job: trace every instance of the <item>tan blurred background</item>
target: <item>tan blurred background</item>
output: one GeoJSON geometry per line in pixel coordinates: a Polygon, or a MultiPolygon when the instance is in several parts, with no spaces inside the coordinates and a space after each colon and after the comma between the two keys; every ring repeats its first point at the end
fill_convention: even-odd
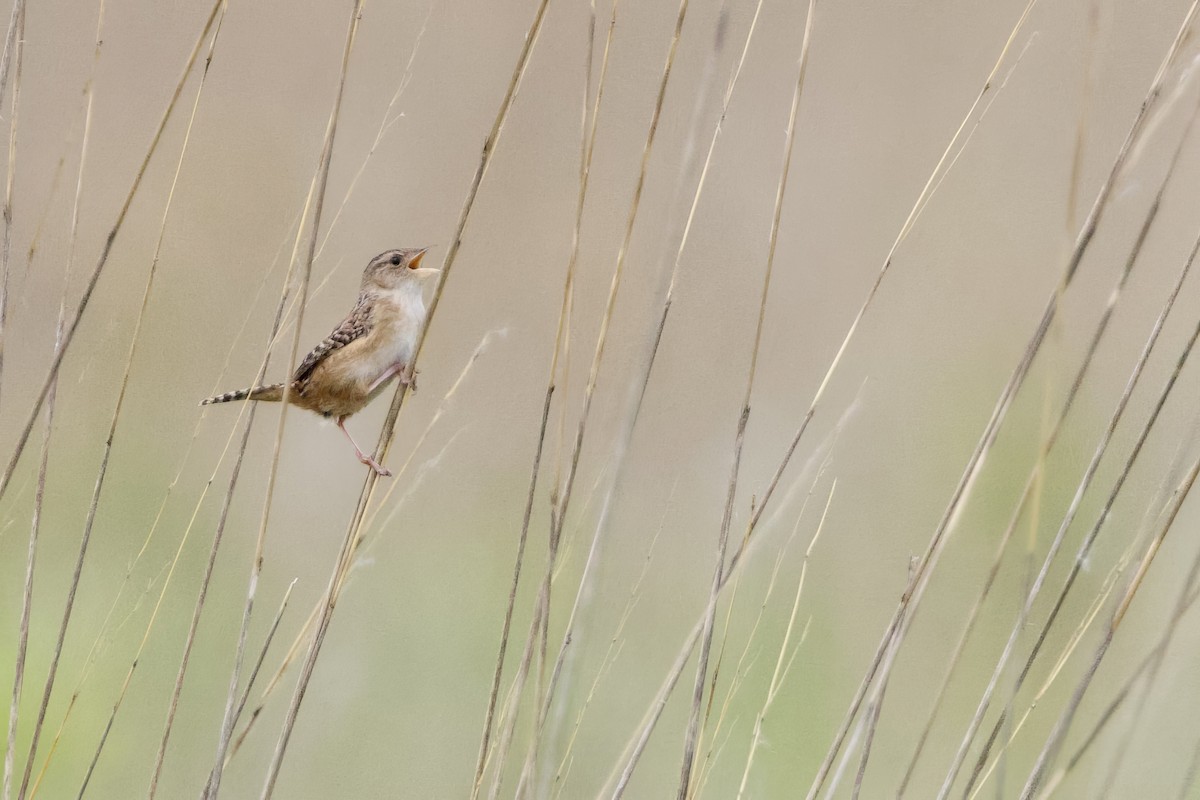
{"type": "MultiPolygon", "coordinates": [[[[1040,3],[1017,39],[994,87],[994,104],[905,243],[818,408],[745,573],[729,623],[722,698],[811,478],[797,481],[858,396],[789,548],[702,794],[734,797],[808,543],[834,478],[838,486],[808,570],[799,618],[808,633],[766,727],[748,788],[755,797],[791,797],[805,791],[906,583],[909,557],[923,550],[996,398],[1056,285],[1068,248],[1189,5],[1183,2],[1040,3]],[[1081,174],[1070,177],[1082,118],[1081,174]]],[[[389,464],[403,463],[482,339],[489,344],[416,452],[340,605],[297,724],[276,796],[285,798],[463,797],[469,794],[571,245],[589,4],[554,0],[464,237],[421,362],[421,390],[405,405],[389,464]]],[[[143,796],[229,472],[230,458],[217,466],[239,408],[196,406],[203,396],[250,384],[261,358],[332,100],[350,3],[232,3],[225,16],[164,231],[163,249],[47,726],[51,735],[131,563],[130,578],[42,786],[41,797],[74,797],[159,595],[164,603],[92,781],[89,796],[143,796]],[[167,569],[212,472],[215,476],[168,583],[167,569]],[[146,553],[133,563],[161,506],[164,511],[146,553]]],[[[704,609],[755,320],[806,3],[766,0],[680,268],[681,283],[616,495],[563,687],[568,713],[551,746],[562,748],[662,521],[620,653],[596,687],[560,797],[589,797],[599,790],[693,622],[704,609]]],[[[733,530],[760,496],[924,183],[992,68],[1024,2],[818,3],[733,530]]],[[[367,3],[352,54],[301,348],[317,342],[350,307],[362,266],[375,252],[432,245],[441,260],[536,4],[527,0],[367,3]]],[[[1044,404],[1056,410],[1198,94],[1190,41],[1169,78],[1171,107],[1157,119],[1109,210],[900,653],[862,796],[890,798],[1036,450],[1044,404]]],[[[754,3],[726,2],[727,40],[713,47],[722,3],[692,0],[667,93],[584,448],[549,640],[559,641],[704,148],[754,3]]],[[[0,451],[6,460],[47,368],[66,261],[83,123],[82,90],[91,69],[97,7],[74,0],[28,7],[15,161],[12,279],[0,393],[0,451]]],[[[187,84],[63,367],[39,548],[17,768],[22,766],[112,408],[197,83],[187,84]]],[[[958,674],[909,796],[933,797],[1006,636],[1029,577],[1026,550],[1039,563],[1198,225],[1196,145],[1189,145],[1065,437],[1052,458],[1036,537],[1025,526],[958,674]]],[[[68,308],[75,304],[208,9],[192,4],[116,0],[106,5],[68,308]]],[[[571,431],[583,388],[678,7],[663,0],[621,4],[582,233],[569,384],[559,388],[571,431]]],[[[336,429],[305,413],[289,412],[251,641],[257,651],[282,592],[299,579],[266,670],[271,671],[323,591],[364,475],[336,429]]],[[[212,764],[279,410],[260,407],[169,748],[159,797],[196,797],[212,764]]],[[[1200,639],[1185,621],[1111,797],[1171,797],[1180,789],[1197,736],[1195,659],[1200,639]]],[[[1196,376],[1186,371],[1052,639],[1056,654],[1141,522],[1191,438],[1196,376]]],[[[1083,733],[1157,638],[1194,551],[1195,516],[1187,506],[1101,669],[1071,743],[1083,733]]],[[[0,686],[10,686],[39,442],[40,423],[0,509],[0,686]]],[[[1089,495],[1050,585],[1056,589],[1200,308],[1188,285],[1089,495]]],[[[693,668],[686,671],[630,789],[633,798],[674,793],[693,668]]],[[[1099,634],[1093,631],[1017,739],[1010,775],[984,792],[1015,796],[1099,634]]],[[[226,773],[226,797],[257,797],[295,675],[290,673],[226,773]]],[[[541,482],[514,629],[510,676],[544,567],[549,483],[541,482]]],[[[387,402],[379,401],[348,424],[360,442],[374,442],[387,402]]],[[[1084,765],[1059,792],[1092,797],[1105,770],[1084,765]]],[[[500,796],[511,796],[530,707],[500,796]]],[[[552,430],[545,459],[550,476],[561,445],[552,430]]],[[[1116,736],[1088,756],[1102,767],[1116,736]]],[[[1053,659],[1042,658],[1030,683],[1041,684],[1053,659]]]]}

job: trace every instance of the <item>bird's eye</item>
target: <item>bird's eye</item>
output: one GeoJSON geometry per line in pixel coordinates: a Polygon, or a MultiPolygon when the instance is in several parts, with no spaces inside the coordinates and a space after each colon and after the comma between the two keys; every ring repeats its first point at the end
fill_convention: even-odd
{"type": "Polygon", "coordinates": [[[393,255],[390,260],[390,263],[394,266],[399,266],[401,262],[401,257],[398,255],[393,255]]]}

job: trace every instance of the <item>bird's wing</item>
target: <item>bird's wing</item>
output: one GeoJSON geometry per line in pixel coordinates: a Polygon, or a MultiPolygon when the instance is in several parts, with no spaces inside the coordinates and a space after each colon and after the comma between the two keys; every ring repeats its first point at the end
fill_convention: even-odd
{"type": "Polygon", "coordinates": [[[340,324],[303,359],[292,378],[295,383],[303,383],[321,362],[331,353],[367,335],[372,328],[371,311],[371,304],[363,294],[347,318],[340,324]]]}

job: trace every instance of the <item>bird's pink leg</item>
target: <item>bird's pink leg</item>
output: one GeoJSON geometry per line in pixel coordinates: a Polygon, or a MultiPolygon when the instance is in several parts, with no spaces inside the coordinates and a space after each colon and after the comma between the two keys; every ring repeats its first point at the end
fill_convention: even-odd
{"type": "Polygon", "coordinates": [[[397,363],[390,366],[371,384],[367,391],[368,394],[373,393],[378,387],[391,378],[402,371],[403,365],[397,363]]]}
{"type": "MultiPolygon", "coordinates": [[[[394,376],[403,373],[405,365],[398,363],[387,368],[370,386],[366,392],[371,395],[379,386],[394,376]]],[[[409,382],[410,388],[415,391],[416,387],[415,375],[409,382]]]]}
{"type": "Polygon", "coordinates": [[[379,476],[388,477],[392,475],[391,471],[382,466],[371,457],[365,454],[354,440],[349,432],[344,426],[345,416],[337,417],[337,425],[345,435],[355,449],[358,458],[362,463],[371,467],[379,476]]]}

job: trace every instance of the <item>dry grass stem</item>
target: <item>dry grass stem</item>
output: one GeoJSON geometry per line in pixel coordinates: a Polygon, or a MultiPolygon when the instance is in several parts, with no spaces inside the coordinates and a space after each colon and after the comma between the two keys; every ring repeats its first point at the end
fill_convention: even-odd
{"type": "MultiPolygon", "coordinates": [[[[1173,524],[1183,503],[1200,473],[1200,460],[1197,460],[1175,492],[1167,516],[1158,533],[1148,546],[1135,574],[1131,580],[1113,613],[1105,636],[1095,651],[1093,658],[1043,746],[1020,796],[1022,800],[1031,800],[1038,791],[1046,770],[1052,765],[1081,702],[1124,617],[1129,606],[1140,587],[1148,570],[1173,524]]],[[[1199,325],[1188,344],[1189,350],[1200,335],[1199,325]]]]}
{"type": "MultiPolygon", "coordinates": [[[[757,642],[757,635],[770,602],[786,555],[799,532],[800,527],[818,484],[824,475],[832,456],[831,447],[805,496],[788,537],[778,550],[767,586],[735,667],[733,677],[718,710],[715,724],[710,738],[714,741],[719,737],[729,716],[733,702],[746,676],[757,657],[757,651],[752,658],[751,652],[757,642]]],[[[699,768],[700,780],[693,782],[692,797],[700,797],[705,780],[715,764],[711,746],[699,768]]],[[[731,627],[732,609],[736,604],[742,576],[740,571],[733,580],[733,585],[729,592],[728,608],[725,625],[727,630],[731,627]]],[[[714,669],[714,680],[711,685],[703,732],[706,728],[714,701],[717,686],[714,669]]],[[[739,549],[745,548],[747,542],[744,536],[739,549]]]]}
{"type": "Polygon", "coordinates": [[[797,118],[807,67],[816,0],[809,0],[800,50],[798,74],[786,130],[784,156],[777,188],[760,300],[744,395],[738,420],[723,516],[720,524],[716,552],[716,561],[710,594],[709,610],[702,635],[693,691],[691,713],[685,735],[683,756],[677,795],[678,800],[687,800],[694,759],[699,739],[700,717],[713,634],[717,596],[724,573],[729,532],[736,495],[744,436],[750,414],[752,396],[783,206],[792,159],[797,118]]]}
{"type": "Polygon", "coordinates": [[[638,576],[632,585],[627,597],[626,602],[599,668],[581,705],[554,776],[554,795],[558,796],[562,791],[571,762],[573,750],[582,722],[599,685],[618,658],[624,643],[622,638],[627,624],[641,597],[641,590],[648,573],[658,540],[664,529],[667,516],[672,504],[673,496],[678,480],[672,486],[671,495],[667,501],[659,524],[650,542],[638,576]]]}
{"type": "MultiPolygon", "coordinates": [[[[13,199],[21,70],[24,50],[25,0],[14,0],[13,8],[9,23],[3,56],[0,60],[0,108],[3,108],[3,95],[8,83],[8,75],[11,64],[15,63],[8,148],[5,199],[3,209],[4,230],[0,244],[0,375],[2,375],[7,316],[13,203],[13,199]]],[[[9,786],[6,779],[5,784],[5,800],[9,786]]]]}
{"type": "MultiPolygon", "coordinates": [[[[50,389],[51,396],[46,416],[26,563],[26,571],[18,627],[18,636],[3,774],[2,797],[6,800],[10,798],[17,728],[27,649],[37,542],[43,501],[53,415],[54,386],[50,389]]],[[[23,0],[17,0],[14,6],[1,72],[8,73],[10,55],[15,49],[15,62],[5,201],[3,209],[4,230],[0,248],[0,370],[3,366],[3,352],[9,278],[13,195],[21,72],[25,22],[25,5],[23,0]]],[[[61,310],[55,346],[61,347],[61,310]]]]}
{"type": "MultiPolygon", "coordinates": [[[[286,421],[291,382],[285,380],[279,417],[264,496],[264,501],[234,658],[214,766],[204,794],[205,800],[212,800],[218,797],[225,759],[235,723],[235,701],[258,583],[264,563],[266,539],[286,421]]],[[[326,127],[322,152],[305,207],[314,207],[296,302],[297,313],[286,374],[292,374],[298,359],[301,335],[324,206],[329,172],[350,59],[362,9],[362,0],[356,0],[347,34],[334,103],[326,127]]],[[[189,650],[199,618],[220,542],[225,510],[234,490],[237,471],[236,467],[222,513],[222,522],[214,539],[209,563],[195,610],[187,649],[189,650]]],[[[302,225],[297,231],[291,260],[294,264],[301,240],[302,225]]],[[[187,662],[185,654],[175,691],[178,698],[187,662]]],[[[382,136],[382,127],[371,152],[382,136]]],[[[165,748],[169,724],[162,743],[165,748]]],[[[160,749],[159,766],[163,755],[160,749]]]]}
{"type": "Polygon", "coordinates": [[[916,613],[906,613],[907,606],[918,605],[938,560],[958,520],[1016,394],[1022,386],[1037,353],[1056,314],[1060,289],[1069,286],[1090,244],[1117,182],[1123,174],[1132,147],[1141,138],[1149,115],[1162,91],[1166,73],[1176,60],[1185,35],[1190,29],[1198,3],[1194,1],[1166,55],[1095,199],[1065,266],[1062,277],[1048,301],[1040,322],[1005,387],[954,491],[946,510],[917,566],[913,584],[904,594],[855,695],[807,794],[807,800],[814,800],[857,712],[889,649],[893,629],[902,624],[908,629],[916,613]]]}
{"type": "Polygon", "coordinates": [[[130,207],[137,193],[150,161],[156,150],[204,42],[216,19],[218,12],[224,5],[224,0],[215,0],[201,32],[197,38],[144,156],[113,224],[105,238],[103,247],[71,319],[65,330],[62,346],[52,359],[40,389],[20,434],[9,461],[0,477],[0,499],[6,491],[50,387],[72,342],[96,286],[106,266],[114,242],[123,225],[130,207]]]}
{"type": "MultiPolygon", "coordinates": [[[[278,609],[265,637],[257,658],[236,707],[233,717],[233,725],[235,726],[245,707],[282,619],[292,592],[298,580],[294,578],[289,584],[280,602],[278,609]]],[[[202,795],[206,797],[213,794],[213,781],[218,768],[222,769],[228,765],[231,754],[227,752],[224,757],[222,763],[214,766],[202,795]]]]}
{"type": "MultiPolygon", "coordinates": [[[[859,800],[868,762],[882,707],[883,699],[887,689],[889,676],[885,675],[876,685],[875,690],[860,721],[862,734],[862,747],[858,768],[856,772],[851,795],[852,800],[859,800]]],[[[901,629],[897,627],[893,640],[889,644],[888,658],[895,659],[895,652],[900,644],[899,634],[901,629]]],[[[854,748],[850,748],[845,752],[847,763],[854,748]]]]}
{"type": "Polygon", "coordinates": [[[831,487],[821,519],[805,553],[801,565],[800,575],[791,611],[764,702],[755,720],[750,746],[738,791],[737,800],[744,797],[754,758],[761,741],[764,721],[777,696],[787,672],[785,661],[794,627],[805,582],[809,560],[824,527],[836,490],[836,479],[831,487]]]}
{"type": "MultiPolygon", "coordinates": [[[[356,540],[351,555],[352,561],[339,585],[339,593],[357,565],[361,563],[360,556],[369,552],[372,543],[371,532],[377,530],[381,533],[387,530],[428,467],[440,460],[440,454],[424,464],[416,478],[410,482],[404,481],[414,457],[444,414],[453,397],[470,374],[471,369],[490,344],[491,339],[504,331],[490,331],[485,335],[455,382],[443,398],[433,416],[402,466],[395,471],[394,478],[383,498],[363,524],[365,531],[356,540]],[[394,491],[403,484],[407,490],[381,523],[377,521],[380,512],[387,506],[394,491]]],[[[319,615],[321,604],[319,600],[296,635],[252,712],[250,721],[232,744],[224,759],[226,766],[250,730],[302,646],[308,639],[319,615]]],[[[457,436],[457,431],[442,449],[443,454],[457,436]]],[[[234,717],[240,717],[240,709],[234,717]]]]}
{"type": "MultiPolygon", "coordinates": [[[[522,656],[515,676],[506,698],[506,702],[500,718],[501,731],[495,750],[495,770],[491,787],[489,791],[489,800],[496,800],[503,786],[504,770],[508,753],[514,738],[523,691],[527,681],[542,627],[542,619],[546,608],[541,604],[537,604],[530,626],[522,656]]],[[[485,758],[485,770],[488,763],[485,758]]]]}
{"type": "Polygon", "coordinates": [[[1128,749],[1146,707],[1159,670],[1165,661],[1170,644],[1184,615],[1189,611],[1197,598],[1195,591],[1200,575],[1200,553],[1193,560],[1171,614],[1159,640],[1118,691],[1083,742],[1072,755],[1067,765],[1059,769],[1047,784],[1046,795],[1051,794],[1054,790],[1082,760],[1092,745],[1139,683],[1141,688],[1137,704],[1128,723],[1115,757],[1111,758],[1108,774],[1103,784],[1106,797],[1115,784],[1128,749]]]}
{"type": "MultiPolygon", "coordinates": [[[[498,766],[489,795],[497,796],[501,788],[496,782],[502,780],[500,770],[506,760],[515,732],[521,700],[529,673],[536,645],[540,642],[543,606],[539,603],[535,603],[534,612],[518,670],[507,692],[497,723],[501,728],[501,734],[498,741],[493,741],[492,749],[485,760],[485,770],[493,759],[498,766]]],[[[586,517],[597,487],[604,478],[603,472],[592,488],[592,494],[587,499],[580,517],[586,517]]]]}
{"type": "MultiPolygon", "coordinates": [[[[394,428],[428,332],[461,244],[461,239],[484,177],[538,37],[549,0],[541,0],[527,35],[515,69],[491,130],[483,146],[481,158],[464,203],[452,242],[445,258],[427,313],[426,322],[418,336],[414,356],[398,386],[382,427],[376,452],[379,463],[384,462],[394,434],[394,428]]],[[[313,637],[304,661],[268,771],[262,794],[263,800],[271,796],[294,725],[325,636],[337,597],[338,587],[375,488],[378,476],[372,470],[368,474],[337,559],[313,637]]]]}
{"type": "MultiPolygon", "coordinates": [[[[570,611],[549,687],[536,706],[541,710],[534,738],[534,745],[528,754],[518,792],[533,779],[541,741],[556,736],[556,731],[547,732],[546,721],[551,718],[551,700],[566,666],[567,647],[576,635],[576,621],[583,602],[589,594],[601,543],[605,537],[616,491],[624,479],[627,454],[638,422],[662,337],[679,271],[680,257],[686,241],[687,231],[704,187],[703,169],[692,196],[688,222],[684,227],[669,283],[666,287],[659,320],[648,343],[639,374],[632,382],[634,389],[629,396],[612,458],[615,465],[614,475],[607,487],[601,503],[601,510],[593,531],[583,571],[570,611]]],[[[719,10],[714,47],[708,54],[687,127],[687,136],[682,147],[681,174],[691,174],[695,155],[694,138],[705,112],[717,56],[722,48],[725,23],[725,2],[719,10]]],[[[665,65],[656,107],[656,116],[646,144],[654,134],[687,9],[682,5],[676,19],[675,37],[665,65]]],[[[555,558],[566,511],[556,506],[554,542],[555,558]]],[[[667,228],[673,231],[676,204],[680,198],[680,183],[668,212],[667,228]]],[[[539,601],[549,608],[549,579],[556,569],[552,560],[547,567],[546,591],[539,601]]],[[[643,180],[650,150],[644,148],[643,171],[638,179],[643,180]]],[[[566,716],[564,709],[553,716],[556,726],[566,716]]],[[[579,450],[572,452],[572,468],[578,458],[579,450]]],[[[622,249],[629,246],[630,226],[622,249]]],[[[543,638],[549,633],[544,619],[543,638]]]]}
{"type": "MultiPolygon", "coordinates": [[[[147,551],[160,526],[167,505],[187,465],[207,412],[201,412],[175,473],[160,502],[154,519],[136,555],[131,559],[107,613],[92,644],[53,741],[50,752],[44,761],[32,791],[36,793],[37,786],[48,767],[58,743],[98,655],[102,643],[109,631],[112,618],[132,578],[133,572],[147,551]]],[[[82,554],[78,556],[72,586],[77,588],[88,543],[98,507],[99,493],[102,488],[117,423],[117,417],[122,406],[134,353],[139,337],[134,335],[125,365],[117,405],[114,411],[87,517],[81,542],[82,554]]],[[[74,598],[73,589],[68,596],[68,606],[64,613],[66,620],[61,623],[58,637],[31,746],[31,754],[36,747],[52,689],[74,598]]],[[[224,364],[218,374],[213,391],[222,383],[239,340],[274,267],[273,263],[266,272],[240,330],[234,337],[234,343],[227,352],[224,364]]],[[[239,412],[213,473],[207,481],[195,506],[197,513],[232,443],[238,424],[246,410],[245,406],[239,412]]],[[[148,280],[135,326],[135,335],[144,317],[150,289],[148,280]]],[[[156,270],[156,264],[152,262],[151,279],[156,270]]],[[[171,568],[172,561],[164,569],[171,568]]]]}
{"type": "Polygon", "coordinates": [[[570,316],[576,267],[579,252],[583,216],[598,125],[598,116],[604,89],[619,0],[614,0],[612,15],[603,52],[595,99],[589,121],[588,106],[591,96],[591,81],[595,44],[595,6],[593,0],[589,5],[586,55],[584,63],[584,89],[581,106],[579,179],[571,248],[564,281],[562,306],[560,310],[542,412],[514,564],[513,573],[489,695],[471,795],[472,800],[476,800],[480,792],[492,734],[496,705],[501,681],[525,551],[553,395],[556,390],[558,363],[561,354],[566,364],[569,352],[570,316]]]}
{"type": "MultiPolygon", "coordinates": [[[[543,626],[541,632],[543,640],[548,636],[551,577],[554,573],[557,553],[577,473],[595,391],[626,261],[639,210],[667,91],[690,1],[681,0],[668,50],[658,84],[655,102],[642,149],[639,172],[626,217],[623,236],[616,260],[586,385],[580,417],[568,462],[567,474],[559,494],[560,500],[554,504],[547,570],[538,598],[543,626]]],[[[612,481],[603,501],[577,590],[548,682],[538,699],[533,742],[523,774],[531,785],[545,734],[545,727],[575,634],[575,623],[581,602],[590,586],[600,544],[611,507],[612,489],[618,484],[640,406],[635,406],[625,416],[613,459],[616,466],[612,481]]]]}
{"type": "Polygon", "coordinates": [[[1005,742],[997,749],[997,755],[979,777],[969,794],[964,793],[964,800],[974,800],[983,790],[989,778],[998,767],[1002,767],[1004,758],[1032,715],[1060,674],[1082,641],[1084,635],[1099,616],[1106,602],[1117,586],[1118,580],[1132,558],[1136,542],[1131,542],[1126,551],[1105,577],[1101,589],[1091,600],[1088,608],[1060,653],[1056,662],[1034,697],[1026,704],[1026,708],[1020,719],[1012,725],[1005,742]]]}
{"type": "Polygon", "coordinates": [[[899,798],[904,795],[941,707],[952,676],[959,665],[962,653],[972,633],[979,614],[994,584],[1013,533],[1026,510],[1044,473],[1046,461],[1054,447],[1077,398],[1131,274],[1158,214],[1169,182],[1200,111],[1198,104],[1178,144],[1116,283],[1108,295],[1105,307],[1094,329],[1083,358],[1068,390],[1057,419],[1042,438],[1037,458],[998,544],[990,567],[950,657],[940,685],[931,704],[930,711],[897,793],[899,798]]]}
{"type": "MultiPolygon", "coordinates": [[[[926,206],[962,153],[974,129],[963,139],[963,133],[985,96],[992,88],[993,82],[1019,32],[1023,27],[1037,0],[1030,0],[1008,38],[979,93],[965,115],[926,182],[889,250],[872,285],[846,333],[794,435],[761,497],[758,508],[749,526],[754,527],[764,512],[810,423],[829,383],[868,309],[872,305],[884,278],[891,267],[893,258],[899,247],[908,236],[926,206]],[[964,143],[956,150],[961,137],[964,143]]],[[[837,738],[845,737],[843,732],[837,738]]]]}
{"type": "MultiPolygon", "coordinates": [[[[5,761],[3,795],[6,800],[10,796],[16,735],[28,637],[29,618],[32,596],[36,548],[42,514],[50,445],[58,386],[57,378],[51,383],[46,402],[46,414],[29,543],[25,589],[23,597],[12,705],[10,711],[8,744],[5,761]]],[[[61,348],[71,270],[74,264],[78,235],[79,213],[91,120],[92,100],[92,79],[90,76],[85,88],[86,108],[68,242],[68,255],[62,281],[62,287],[55,331],[55,351],[61,348]]],[[[24,33],[25,13],[23,3],[18,19],[17,65],[14,80],[14,104],[10,148],[15,145],[17,113],[16,109],[21,71],[21,43],[24,33]]],[[[98,14],[95,51],[92,66],[93,76],[99,57],[104,5],[101,1],[98,14]]],[[[19,800],[24,799],[35,752],[31,749],[18,795],[19,800]]],[[[8,225],[11,221],[6,207],[6,228],[3,249],[4,271],[8,270],[8,225]]],[[[40,713],[37,725],[39,731],[42,717],[40,713]]],[[[14,151],[10,149],[10,166],[14,151]]],[[[12,188],[10,171],[9,196],[12,188]]],[[[53,659],[56,665],[58,656],[57,651],[53,659]]]]}
{"type": "MultiPolygon", "coordinates": [[[[684,641],[664,679],[633,735],[628,742],[598,796],[618,797],[622,796],[669,699],[699,640],[706,617],[710,612],[706,606],[684,641]]],[[[747,535],[731,559],[722,579],[722,592],[738,575],[752,553],[762,548],[769,537],[747,535]]],[[[859,406],[856,399],[843,413],[826,441],[815,451],[801,470],[795,485],[805,484],[809,469],[818,463],[818,459],[828,452],[859,406]]]]}
{"type": "MultiPolygon", "coordinates": [[[[1018,623],[1026,617],[1047,578],[1050,567],[1075,516],[1137,383],[1164,324],[1200,249],[1200,236],[1198,236],[1175,285],[1159,315],[1136,363],[1116,408],[1078,486],[1058,531],[1046,555],[1041,568],[1023,603],[1018,623]]],[[[1141,430],[1119,474],[1095,523],[1081,544],[1075,560],[1055,603],[1014,686],[1013,694],[1020,689],[1086,558],[1128,476],[1176,381],[1200,331],[1199,326],[1177,361],[1174,371],[1169,376],[1147,421],[1141,430]]],[[[991,678],[944,782],[941,797],[946,796],[986,711],[997,681],[1014,649],[1023,626],[1016,624],[997,662],[991,678]]],[[[968,793],[986,760],[990,749],[1008,715],[1003,711],[980,755],[968,787],[968,793]]]]}
{"type": "MultiPolygon", "coordinates": [[[[741,51],[727,83],[722,99],[720,112],[704,158],[675,256],[657,327],[649,351],[638,392],[634,415],[640,411],[648,386],[652,368],[655,362],[673,302],[683,257],[702,194],[706,184],[716,145],[720,137],[730,104],[756,30],[762,7],[762,0],[758,0],[741,51]]],[[[726,5],[723,1],[718,20],[714,53],[722,48],[726,22],[726,5]]],[[[712,676],[713,688],[706,711],[705,721],[706,725],[719,672],[720,657],[712,676]]],[[[728,608],[731,614],[734,603],[732,598],[728,608]]],[[[702,107],[697,101],[696,116],[702,107]]],[[[708,67],[712,67],[712,57],[708,62],[708,67]]],[[[694,117],[692,128],[696,128],[696,121],[694,117]]],[[[732,594],[736,597],[736,583],[732,594]]]]}

